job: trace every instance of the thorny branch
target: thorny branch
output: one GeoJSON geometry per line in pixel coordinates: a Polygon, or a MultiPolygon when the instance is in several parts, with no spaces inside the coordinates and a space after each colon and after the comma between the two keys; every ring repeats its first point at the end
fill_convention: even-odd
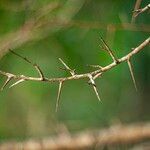
{"type": "Polygon", "coordinates": [[[108,46],[106,47],[106,41],[105,43],[103,39],[103,43],[108,53],[113,60],[113,62],[103,67],[96,65],[96,67],[99,66],[97,69],[97,70],[90,72],[82,74],[75,74],[74,70],[70,69],[63,60],[59,58],[59,59],[64,66],[66,70],[70,72],[71,76],[58,78],[48,78],[44,76],[44,74],[40,68],[40,67],[35,64],[34,64],[26,58],[18,54],[11,50],[9,51],[11,52],[24,60],[30,64],[33,65],[36,70],[37,72],[38,70],[39,77],[33,77],[22,75],[18,75],[0,70],[0,74],[6,77],[8,77],[7,78],[4,84],[1,89],[2,90],[6,87],[11,80],[17,80],[17,82],[16,82],[9,87],[11,87],[16,85],[22,82],[29,81],[48,82],[59,82],[59,87],[56,106],[56,110],[57,112],[60,96],[62,87],[62,83],[63,85],[65,81],[72,80],[77,80],[85,78],[90,80],[89,81],[88,83],[91,84],[95,92],[98,99],[100,100],[100,99],[97,88],[95,83],[95,79],[96,79],[100,76],[105,72],[115,67],[121,63],[126,62],[128,63],[131,74],[135,87],[136,87],[135,81],[130,61],[132,56],[136,54],[141,51],[144,47],[150,44],[150,37],[143,42],[126,55],[118,59],[116,59],[116,58],[110,49],[109,50],[108,46]],[[112,53],[113,55],[113,57],[112,57],[112,53]]]}

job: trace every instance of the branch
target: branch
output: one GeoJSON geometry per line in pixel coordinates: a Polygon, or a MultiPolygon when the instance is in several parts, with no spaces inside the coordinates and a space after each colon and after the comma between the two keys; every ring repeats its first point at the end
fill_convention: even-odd
{"type": "Polygon", "coordinates": [[[150,4],[149,4],[143,8],[134,10],[133,13],[133,17],[136,18],[139,14],[143,13],[148,10],[150,9],[150,4]]]}
{"type": "Polygon", "coordinates": [[[109,128],[91,131],[86,131],[77,133],[73,135],[69,135],[64,133],[54,137],[50,137],[41,139],[32,139],[20,142],[4,142],[0,144],[0,149],[11,149],[15,150],[26,149],[31,150],[40,149],[47,150],[45,149],[54,150],[73,150],[94,149],[100,149],[104,147],[114,146],[125,145],[130,145],[137,144],[145,140],[150,140],[150,123],[146,123],[144,124],[123,125],[114,125],[109,128]]]}
{"type": "MultiPolygon", "coordinates": [[[[117,64],[116,61],[115,61],[104,67],[99,66],[97,69],[97,70],[87,73],[81,74],[75,74],[73,69],[73,73],[72,70],[61,60],[63,59],[59,59],[65,67],[70,72],[71,76],[58,78],[48,78],[43,76],[43,72],[39,68],[37,69],[35,65],[34,67],[39,71],[40,77],[33,77],[22,75],[18,75],[2,71],[3,70],[0,70],[0,74],[6,77],[7,77],[7,79],[5,83],[2,87],[1,89],[3,90],[6,85],[7,85],[10,80],[17,80],[19,81],[12,85],[12,86],[16,85],[21,82],[28,81],[46,82],[59,82],[59,90],[58,94],[56,108],[58,105],[59,98],[60,96],[62,83],[69,80],[77,80],[87,78],[85,79],[90,79],[89,83],[92,83],[92,85],[96,94],[97,97],[100,101],[100,98],[97,91],[95,84],[95,79],[99,77],[105,72],[111,69],[124,62],[127,62],[129,66],[132,77],[132,78],[135,84],[135,82],[134,77],[132,73],[132,69],[130,64],[129,61],[131,58],[133,56],[142,50],[145,46],[149,45],[150,41],[150,37],[149,37],[142,43],[137,47],[132,50],[131,52],[119,59],[117,59],[117,64]]],[[[20,55],[13,52],[13,53],[26,61],[30,64],[32,64],[29,60],[25,58],[20,55]]]]}

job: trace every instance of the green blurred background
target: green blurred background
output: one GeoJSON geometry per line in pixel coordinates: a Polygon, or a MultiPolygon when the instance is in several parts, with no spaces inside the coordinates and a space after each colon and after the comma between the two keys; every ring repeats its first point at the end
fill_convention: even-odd
{"type": "MultiPolygon", "coordinates": [[[[110,56],[99,47],[100,43],[99,37],[102,36],[108,43],[118,57],[120,57],[130,52],[132,48],[137,46],[146,39],[149,35],[150,30],[149,25],[149,14],[145,13],[141,14],[136,20],[135,24],[130,24],[134,7],[136,1],[126,0],[127,1],[115,0],[27,0],[0,0],[0,42],[10,34],[15,33],[27,23],[36,22],[31,29],[30,37],[22,43],[17,44],[13,43],[11,47],[14,51],[22,55],[39,64],[46,77],[65,77],[69,75],[68,73],[59,69],[62,66],[58,60],[60,56],[71,68],[75,68],[77,73],[83,73],[94,70],[85,66],[88,64],[98,64],[103,66],[109,64],[111,60],[110,56]],[[51,10],[46,7],[55,4],[58,6],[51,10]]],[[[85,80],[69,81],[64,84],[59,109],[57,113],[55,111],[55,106],[58,88],[58,83],[25,82],[10,89],[6,88],[0,94],[0,140],[13,139],[22,139],[32,137],[41,137],[60,133],[65,128],[71,132],[80,131],[86,129],[92,129],[106,127],[116,123],[128,123],[145,122],[150,120],[150,103],[149,99],[150,83],[150,71],[149,67],[150,61],[150,54],[148,45],[142,52],[133,57],[132,61],[134,66],[134,71],[137,82],[138,92],[135,91],[130,75],[128,67],[126,63],[121,64],[112,70],[104,73],[103,77],[96,80],[102,103],[98,101],[93,90],[85,80]]],[[[10,53],[8,53],[0,59],[0,69],[4,71],[32,76],[38,76],[32,66],[10,53]]],[[[140,6],[143,7],[148,4],[148,0],[144,0],[140,6]]],[[[0,86],[5,81],[4,77],[0,76],[0,86]]],[[[27,33],[28,27],[23,34],[27,33]]],[[[21,35],[20,39],[25,36],[21,35]]]]}

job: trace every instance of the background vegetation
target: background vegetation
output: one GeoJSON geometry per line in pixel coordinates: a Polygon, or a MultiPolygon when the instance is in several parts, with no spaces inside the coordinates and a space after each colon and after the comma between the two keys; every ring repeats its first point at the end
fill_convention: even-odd
{"type": "MultiPolygon", "coordinates": [[[[111,58],[99,47],[100,43],[99,37],[102,36],[108,43],[118,57],[128,53],[132,48],[137,46],[148,37],[150,32],[149,21],[149,15],[146,13],[141,14],[136,20],[135,24],[130,24],[135,1],[125,0],[127,1],[114,0],[52,0],[0,0],[0,44],[4,41],[13,41],[16,37],[16,32],[21,29],[25,24],[27,25],[20,37],[18,41],[14,41],[11,46],[14,51],[26,57],[40,65],[43,71],[47,77],[61,77],[69,75],[68,73],[59,69],[61,65],[58,60],[60,56],[71,68],[75,68],[78,73],[88,72],[92,69],[85,66],[88,64],[98,64],[104,66],[111,62],[111,58]],[[29,31],[31,32],[28,38],[24,35],[29,31]],[[55,4],[55,8],[51,10],[50,6],[55,4]],[[36,22],[30,29],[31,22],[36,22]],[[9,36],[10,34],[15,36],[9,36]],[[26,38],[29,40],[24,40],[26,38]]],[[[102,104],[98,101],[93,91],[85,81],[69,81],[64,85],[59,110],[56,114],[55,109],[55,105],[58,87],[58,84],[54,83],[49,84],[33,82],[26,82],[10,89],[7,88],[0,93],[0,140],[17,139],[22,139],[32,137],[41,137],[61,133],[65,128],[70,132],[74,132],[86,129],[92,129],[106,127],[116,123],[126,123],[145,122],[150,120],[149,98],[150,84],[150,72],[149,67],[150,59],[150,53],[147,46],[142,53],[137,54],[132,60],[134,65],[134,70],[138,87],[138,92],[135,91],[126,62],[120,65],[107,73],[101,78],[97,80],[98,89],[102,99],[102,104]]],[[[32,76],[36,76],[36,73],[32,67],[25,62],[8,52],[5,56],[1,57],[0,64],[1,71],[2,70],[18,74],[23,74],[32,76]]],[[[142,2],[141,8],[148,4],[148,0],[142,2]]],[[[0,80],[0,84],[4,83],[4,79],[1,75],[0,80]]]]}

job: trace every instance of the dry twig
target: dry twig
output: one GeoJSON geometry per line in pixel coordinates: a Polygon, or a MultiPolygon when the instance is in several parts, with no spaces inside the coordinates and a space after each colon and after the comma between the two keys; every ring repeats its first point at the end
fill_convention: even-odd
{"type": "Polygon", "coordinates": [[[33,65],[36,70],[37,72],[38,70],[39,77],[33,77],[22,75],[18,75],[2,71],[3,70],[0,70],[0,74],[6,77],[7,77],[7,79],[1,89],[2,90],[6,87],[10,80],[16,80],[18,81],[10,86],[11,87],[16,85],[19,83],[27,81],[47,82],[59,82],[59,87],[57,99],[56,110],[57,110],[61,92],[62,84],[63,83],[68,80],[77,80],[81,79],[86,78],[90,80],[89,83],[92,84],[93,87],[97,97],[100,100],[99,94],[98,94],[95,82],[95,79],[102,75],[105,72],[120,64],[120,63],[127,62],[129,66],[132,77],[135,86],[136,88],[135,80],[133,74],[131,65],[129,61],[133,55],[134,55],[141,51],[145,46],[149,45],[150,41],[150,37],[149,37],[137,47],[132,50],[131,52],[119,59],[114,58],[114,56],[112,57],[112,51],[111,53],[109,50],[109,54],[113,59],[114,61],[111,63],[103,67],[98,66],[97,70],[88,73],[80,74],[76,74],[75,75],[74,70],[71,70],[62,59],[59,59],[61,62],[65,67],[65,69],[69,71],[71,75],[71,76],[59,78],[49,78],[45,77],[43,72],[41,71],[40,67],[34,64],[26,58],[12,51],[11,52],[24,60],[30,64],[33,65]]]}

